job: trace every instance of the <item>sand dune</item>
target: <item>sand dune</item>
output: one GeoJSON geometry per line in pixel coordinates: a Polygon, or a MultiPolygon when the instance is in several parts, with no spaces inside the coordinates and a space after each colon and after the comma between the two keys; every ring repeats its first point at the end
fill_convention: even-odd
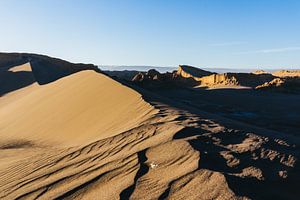
{"type": "Polygon", "coordinates": [[[169,98],[131,85],[125,86],[102,74],[91,71],[82,71],[44,85],[34,84],[5,95],[0,101],[0,199],[248,199],[266,199],[274,197],[294,200],[298,195],[297,184],[300,180],[298,163],[299,149],[299,138],[247,124],[200,110],[190,102],[186,103],[175,98],[169,98]]]}
{"type": "Polygon", "coordinates": [[[81,144],[84,142],[107,137],[137,126],[148,115],[154,112],[150,105],[142,101],[141,96],[132,90],[125,87],[103,75],[90,71],[84,71],[43,86],[30,88],[26,93],[31,93],[7,105],[0,110],[1,126],[0,135],[10,140],[27,140],[40,142],[49,141],[72,144],[81,144]]]}
{"type": "MultiPolygon", "coordinates": [[[[216,173],[203,170],[198,172],[199,153],[192,148],[189,143],[183,140],[171,141],[175,134],[185,127],[174,121],[179,115],[175,113],[164,114],[143,100],[140,94],[99,73],[88,71],[84,71],[61,79],[46,85],[25,88],[5,97],[11,101],[4,106],[0,107],[0,133],[1,137],[0,144],[0,198],[5,199],[25,198],[30,199],[52,199],[56,198],[87,199],[113,199],[117,198],[146,199],[161,198],[169,193],[169,186],[176,182],[177,187],[183,182],[190,180],[192,185],[198,183],[206,176],[210,176],[216,173]]],[[[230,197],[235,197],[224,180],[222,188],[230,197]]],[[[186,196],[177,189],[172,190],[172,196],[186,196]]],[[[216,176],[215,180],[206,183],[215,185],[216,180],[224,179],[221,174],[216,176]]],[[[201,193],[194,193],[195,198],[201,193]]],[[[207,189],[201,189],[203,194],[207,189]]]]}

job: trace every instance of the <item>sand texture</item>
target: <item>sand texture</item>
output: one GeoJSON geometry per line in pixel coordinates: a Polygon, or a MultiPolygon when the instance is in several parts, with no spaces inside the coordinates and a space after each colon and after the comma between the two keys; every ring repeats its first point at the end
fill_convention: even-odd
{"type": "MultiPolygon", "coordinates": [[[[79,72],[42,85],[35,83],[13,91],[0,98],[0,199],[177,199],[273,199],[295,199],[300,196],[296,186],[300,179],[298,163],[299,151],[299,137],[294,135],[272,130],[204,111],[191,103],[134,86],[122,84],[103,74],[88,70],[79,72]]],[[[166,89],[164,93],[171,93],[166,89]]]]}

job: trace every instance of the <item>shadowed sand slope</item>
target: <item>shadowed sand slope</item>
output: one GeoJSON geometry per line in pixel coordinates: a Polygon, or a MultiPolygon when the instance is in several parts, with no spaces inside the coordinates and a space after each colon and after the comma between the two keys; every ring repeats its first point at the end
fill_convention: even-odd
{"type": "Polygon", "coordinates": [[[96,139],[108,137],[136,126],[144,120],[149,114],[154,112],[151,106],[143,101],[138,93],[131,89],[127,88],[103,75],[92,71],[85,71],[61,79],[55,82],[46,85],[30,88],[26,92],[31,93],[1,108],[0,113],[0,128],[0,135],[8,140],[16,140],[23,139],[35,141],[56,142],[66,144],[79,144],[96,139]]]}
{"type": "Polygon", "coordinates": [[[4,67],[0,68],[0,97],[7,93],[14,91],[32,84],[36,81],[31,69],[31,67],[29,63],[27,63],[22,65],[13,67],[4,67]]]}
{"type": "Polygon", "coordinates": [[[0,68],[0,92],[3,96],[0,95],[1,100],[0,101],[0,108],[12,103],[20,98],[22,98],[30,93],[36,89],[32,88],[36,88],[40,85],[36,82],[35,77],[32,71],[30,63],[27,63],[22,65],[6,68],[0,68]],[[22,75],[20,77],[20,74],[24,74],[22,75]]]}

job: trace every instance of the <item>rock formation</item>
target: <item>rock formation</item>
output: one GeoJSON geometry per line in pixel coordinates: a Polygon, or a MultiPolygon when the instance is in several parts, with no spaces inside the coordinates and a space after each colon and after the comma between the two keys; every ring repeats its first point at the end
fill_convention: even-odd
{"type": "Polygon", "coordinates": [[[112,71],[104,70],[106,71],[102,71],[106,74],[115,79],[119,79],[123,80],[130,81],[139,73],[141,72],[134,70],[126,70],[120,71],[116,70],[112,71]]]}
{"type": "Polygon", "coordinates": [[[279,70],[281,71],[277,71],[271,74],[275,75],[273,76],[282,77],[300,77],[300,70],[279,70]]]}
{"type": "Polygon", "coordinates": [[[300,93],[300,78],[298,77],[278,77],[280,78],[275,78],[271,81],[265,83],[256,87],[255,89],[260,90],[265,90],[278,92],[291,93],[300,93]]]}
{"type": "Polygon", "coordinates": [[[214,73],[207,71],[194,67],[186,65],[179,65],[177,72],[177,76],[178,75],[184,78],[192,78],[196,80],[197,81],[199,81],[201,77],[202,77],[214,74],[214,73]]]}
{"type": "Polygon", "coordinates": [[[266,82],[273,80],[274,78],[275,77],[270,74],[262,74],[242,73],[226,73],[222,74],[215,74],[208,76],[203,77],[199,79],[199,81],[201,85],[210,86],[216,85],[227,86],[238,86],[255,87],[266,82]]]}
{"type": "Polygon", "coordinates": [[[119,79],[130,81],[140,86],[148,88],[161,88],[194,87],[200,86],[209,88],[232,87],[246,87],[261,90],[269,90],[273,91],[298,93],[299,88],[297,76],[300,71],[298,70],[291,70],[279,71],[272,74],[262,70],[258,70],[252,73],[225,73],[219,74],[207,71],[194,67],[186,65],[179,65],[178,69],[172,72],[161,73],[154,69],[149,70],[148,72],[128,71],[121,71],[114,73],[109,72],[108,74],[113,77],[115,76],[119,79]],[[295,77],[294,79],[287,77],[295,77]]]}
{"type": "Polygon", "coordinates": [[[154,69],[152,69],[147,72],[141,72],[135,75],[133,79],[132,80],[133,82],[147,88],[155,88],[160,87],[160,88],[181,87],[192,87],[197,85],[198,83],[194,78],[190,77],[183,77],[178,74],[178,71],[173,71],[172,73],[168,72],[164,73],[161,73],[154,69]]]}
{"type": "Polygon", "coordinates": [[[267,71],[263,70],[257,70],[251,73],[255,74],[269,74],[267,71]]]}

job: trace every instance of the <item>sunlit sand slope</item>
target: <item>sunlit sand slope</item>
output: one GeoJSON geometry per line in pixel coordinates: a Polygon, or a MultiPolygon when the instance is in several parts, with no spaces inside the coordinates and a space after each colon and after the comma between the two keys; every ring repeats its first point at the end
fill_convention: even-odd
{"type": "Polygon", "coordinates": [[[80,144],[111,136],[139,125],[148,115],[155,112],[151,106],[142,100],[141,96],[138,93],[103,75],[92,71],[85,71],[61,79],[55,82],[46,85],[30,88],[26,91],[27,95],[20,97],[16,100],[0,108],[0,132],[2,143],[11,141],[24,140],[35,142],[70,144],[80,144]]]}

